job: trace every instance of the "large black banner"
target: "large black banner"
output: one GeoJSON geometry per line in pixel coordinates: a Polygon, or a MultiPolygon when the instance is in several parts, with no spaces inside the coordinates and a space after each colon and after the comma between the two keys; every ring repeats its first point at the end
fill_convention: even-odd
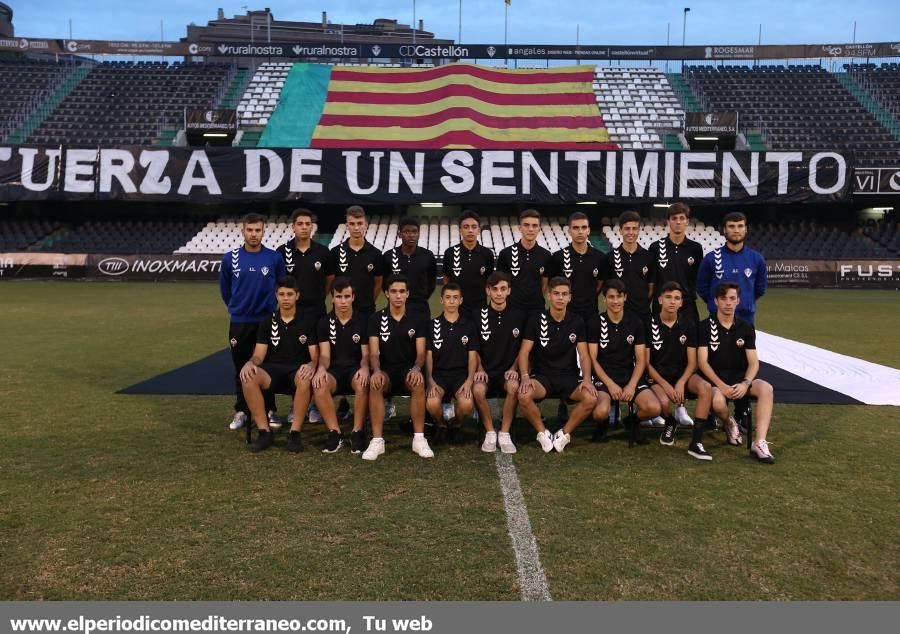
{"type": "Polygon", "coordinates": [[[794,45],[732,45],[668,46],[589,44],[582,45],[512,44],[394,43],[250,42],[196,42],[73,40],[37,38],[0,38],[0,50],[60,54],[184,56],[273,57],[303,59],[484,59],[693,60],[835,58],[879,58],[900,56],[900,42],[800,44],[794,45]]]}
{"type": "Polygon", "coordinates": [[[849,194],[850,173],[847,158],[836,152],[727,152],[440,150],[342,150],[234,148],[87,148],[0,146],[0,201],[35,200],[159,200],[212,204],[232,201],[301,200],[313,203],[347,204],[362,201],[385,204],[410,204],[424,202],[502,204],[521,202],[552,205],[591,201],[631,203],[679,199],[698,204],[728,202],[739,203],[841,201],[849,194]]]}

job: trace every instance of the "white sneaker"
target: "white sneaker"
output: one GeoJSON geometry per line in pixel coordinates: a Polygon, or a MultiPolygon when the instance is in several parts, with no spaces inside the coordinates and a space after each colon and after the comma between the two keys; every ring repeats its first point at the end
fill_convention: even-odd
{"type": "Polygon", "coordinates": [[[293,411],[292,411],[288,414],[287,418],[287,422],[290,426],[293,423],[294,417],[293,411]]]}
{"type": "Polygon", "coordinates": [[[665,427],[665,418],[661,416],[657,416],[649,420],[653,427],[665,427]]]}
{"type": "Polygon", "coordinates": [[[507,454],[514,454],[518,451],[511,439],[511,435],[507,432],[500,432],[498,435],[498,444],[500,449],[502,453],[507,454]]]}
{"type": "Polygon", "coordinates": [[[562,429],[561,429],[556,432],[553,441],[553,447],[558,453],[562,453],[567,445],[571,442],[570,434],[564,433],[562,429]]]}
{"type": "Polygon", "coordinates": [[[393,401],[389,399],[385,399],[385,410],[384,421],[396,417],[396,406],[393,401]]]}
{"type": "Polygon", "coordinates": [[[455,409],[453,403],[445,403],[442,407],[442,416],[444,421],[449,421],[455,417],[455,409]]]}
{"type": "Polygon", "coordinates": [[[768,444],[766,440],[760,440],[752,443],[750,451],[750,454],[757,458],[758,461],[768,464],[773,464],[775,461],[774,457],[768,449],[768,444]]]}
{"type": "Polygon", "coordinates": [[[323,419],[320,413],[314,403],[309,409],[307,417],[310,423],[321,423],[323,419]]]}
{"type": "Polygon", "coordinates": [[[276,414],[276,413],[272,411],[267,411],[267,418],[270,430],[274,430],[273,431],[281,429],[283,423],[283,419],[276,414]]]}
{"type": "Polygon", "coordinates": [[[680,404],[674,411],[674,416],[679,425],[685,427],[694,427],[694,421],[689,415],[685,406],[680,404]]]}
{"type": "Polygon", "coordinates": [[[729,417],[726,423],[726,439],[728,444],[732,446],[741,446],[743,443],[743,439],[734,417],[729,417]]]}
{"type": "Polygon", "coordinates": [[[229,426],[229,430],[238,430],[244,427],[247,421],[247,415],[243,412],[239,411],[235,412],[234,416],[229,426]]]}
{"type": "Polygon", "coordinates": [[[383,438],[372,438],[367,448],[362,455],[362,460],[374,461],[381,455],[385,453],[385,444],[383,438]]]}
{"type": "Polygon", "coordinates": [[[650,419],[644,419],[646,420],[641,420],[639,423],[640,427],[653,427],[654,425],[654,421],[650,419]]]}
{"type": "Polygon", "coordinates": [[[553,441],[553,437],[549,430],[545,430],[545,431],[538,433],[536,438],[544,452],[548,453],[554,449],[553,441]]]}
{"type": "Polygon", "coordinates": [[[492,453],[496,451],[497,447],[497,433],[494,431],[490,431],[486,433],[484,441],[481,447],[482,452],[492,453]]]}
{"type": "Polygon", "coordinates": [[[427,439],[423,437],[414,437],[412,443],[412,451],[423,458],[433,458],[434,454],[429,445],[427,439]]]}

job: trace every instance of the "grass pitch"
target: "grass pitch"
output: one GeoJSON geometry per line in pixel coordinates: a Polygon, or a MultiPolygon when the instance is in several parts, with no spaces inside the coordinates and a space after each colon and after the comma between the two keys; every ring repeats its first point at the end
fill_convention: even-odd
{"type": "MultiPolygon", "coordinates": [[[[322,425],[306,425],[306,453],[290,457],[281,446],[258,457],[247,453],[241,433],[227,432],[231,398],[115,395],[116,390],[223,348],[228,322],[214,285],[11,282],[0,285],[0,327],[6,336],[0,371],[0,395],[7,417],[0,433],[0,599],[518,599],[518,583],[494,461],[474,444],[440,449],[431,463],[414,456],[395,426],[388,424],[388,453],[372,465],[347,454],[321,455],[322,425]]],[[[900,412],[896,407],[778,406],[770,436],[778,463],[772,467],[758,465],[714,435],[707,443],[715,461],[702,465],[685,455],[687,438],[680,435],[675,449],[654,444],[630,450],[620,441],[597,447],[580,435],[563,455],[543,455],[524,426],[519,425],[519,452],[514,458],[552,596],[558,599],[900,599],[897,456],[900,412]]],[[[896,293],[774,290],[761,302],[761,329],[897,367],[900,349],[896,293]]]]}

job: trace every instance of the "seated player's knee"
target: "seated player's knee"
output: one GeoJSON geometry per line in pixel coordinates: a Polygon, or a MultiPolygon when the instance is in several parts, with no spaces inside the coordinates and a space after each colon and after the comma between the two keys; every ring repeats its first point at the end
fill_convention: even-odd
{"type": "Polygon", "coordinates": [[[696,382],[696,388],[695,392],[698,397],[710,397],[712,394],[712,387],[710,383],[702,379],[696,382]]]}
{"type": "Polygon", "coordinates": [[[484,383],[475,383],[472,389],[472,393],[474,398],[480,401],[485,400],[487,392],[487,385],[484,383]]]}
{"type": "Polygon", "coordinates": [[[640,409],[643,415],[647,418],[653,418],[661,414],[662,409],[658,399],[653,398],[653,399],[648,398],[643,400],[642,404],[640,405],[640,409]]]}
{"type": "Polygon", "coordinates": [[[504,386],[506,395],[509,396],[517,396],[520,386],[517,381],[507,381],[504,386]]]}
{"type": "Polygon", "coordinates": [[[598,398],[592,412],[592,417],[596,420],[603,420],[609,417],[610,403],[608,399],[598,398]]]}
{"type": "Polygon", "coordinates": [[[473,400],[469,399],[460,398],[456,399],[455,409],[458,415],[465,416],[471,414],[474,408],[473,400]]]}
{"type": "Polygon", "coordinates": [[[754,381],[752,393],[759,399],[767,398],[771,400],[774,396],[774,389],[771,384],[763,380],[759,380],[754,381]]]}

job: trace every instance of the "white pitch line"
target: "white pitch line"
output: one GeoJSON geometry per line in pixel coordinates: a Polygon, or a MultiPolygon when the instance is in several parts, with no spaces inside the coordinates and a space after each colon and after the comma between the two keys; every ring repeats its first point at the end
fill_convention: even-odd
{"type": "Polygon", "coordinates": [[[495,455],[495,459],[503,496],[508,529],[516,559],[517,571],[522,601],[552,601],[548,583],[539,556],[537,544],[531,528],[530,521],[518,478],[516,469],[511,457],[498,451],[495,455]]]}

